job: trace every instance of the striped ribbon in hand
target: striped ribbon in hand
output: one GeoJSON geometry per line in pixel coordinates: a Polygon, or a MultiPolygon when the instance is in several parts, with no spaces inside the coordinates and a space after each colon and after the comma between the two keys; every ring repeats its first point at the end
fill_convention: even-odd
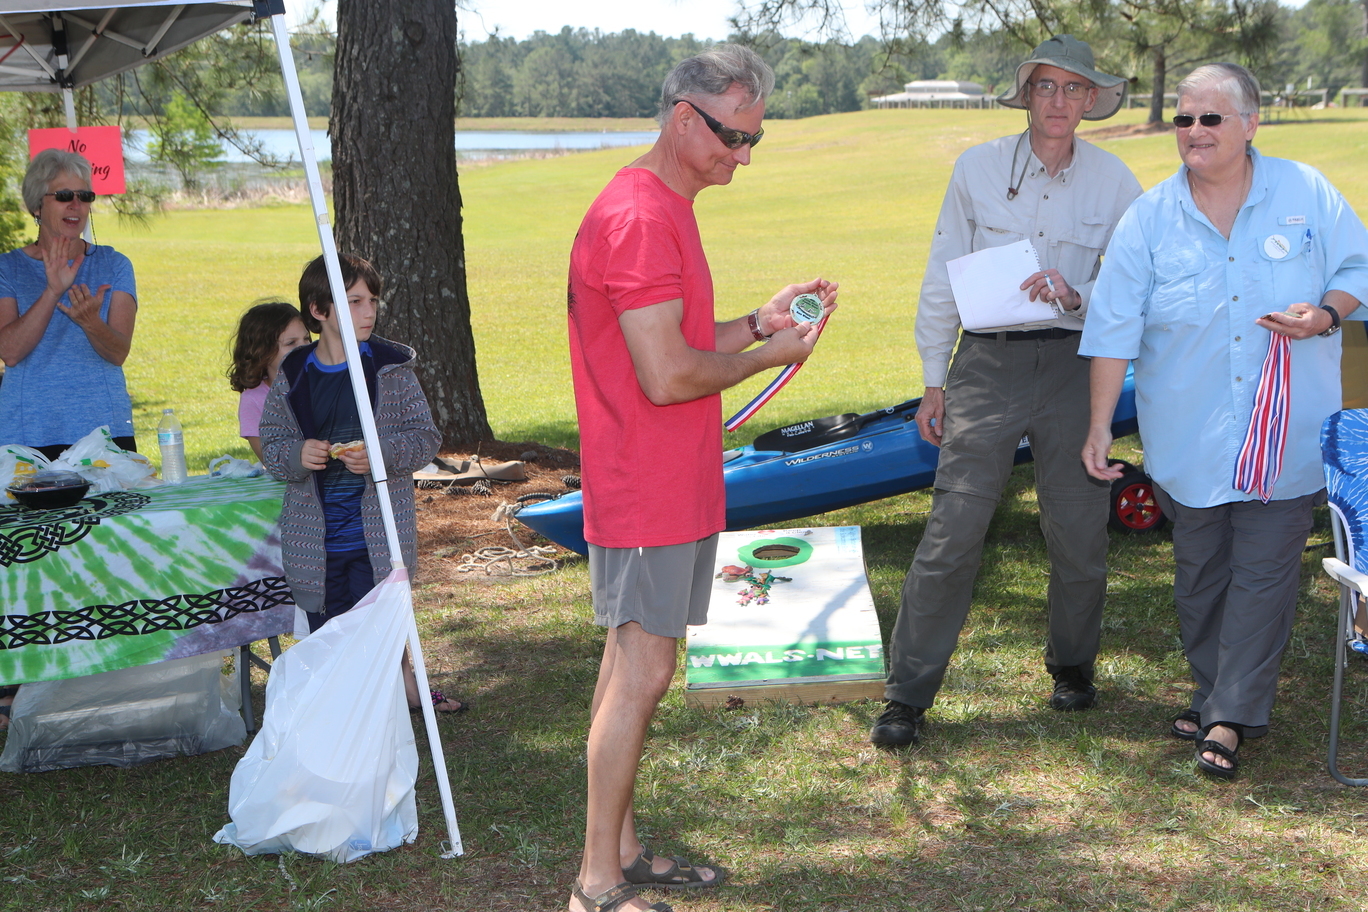
{"type": "Polygon", "coordinates": [[[1287,336],[1274,332],[1271,336],[1268,354],[1263,365],[1248,429],[1236,462],[1233,485],[1238,490],[1248,493],[1256,493],[1265,504],[1271,499],[1274,486],[1280,474],[1289,421],[1290,401],[1290,341],[1287,336]]]}

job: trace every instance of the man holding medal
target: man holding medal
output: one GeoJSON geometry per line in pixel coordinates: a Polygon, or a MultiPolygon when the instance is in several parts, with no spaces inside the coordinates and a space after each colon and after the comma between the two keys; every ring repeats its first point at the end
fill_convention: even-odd
{"type": "Polygon", "coordinates": [[[673,678],[685,625],[706,623],[718,534],[725,526],[720,392],[761,370],[807,360],[818,338],[817,324],[795,320],[792,304],[800,294],[816,294],[821,312],[834,310],[837,285],[820,279],[788,286],[750,314],[727,322],[715,322],[712,282],[693,211],[693,199],[705,188],[727,184],[761,138],[765,99],[774,87],[773,73],[757,54],[738,45],[718,45],[677,65],[665,79],[660,108],[661,134],[651,150],[618,173],[589,208],[572,247],[568,293],[570,352],[580,432],[585,524],[595,622],[608,630],[590,715],[585,851],[570,902],[571,912],[669,912],[666,903],[649,903],[635,893],[639,886],[679,889],[715,888],[724,878],[723,868],[654,855],[637,837],[631,797],[650,719],[673,678]]]}

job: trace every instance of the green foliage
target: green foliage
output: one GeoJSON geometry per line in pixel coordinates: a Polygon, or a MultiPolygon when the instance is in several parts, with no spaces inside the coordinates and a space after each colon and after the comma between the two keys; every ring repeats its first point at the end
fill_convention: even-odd
{"type": "MultiPolygon", "coordinates": [[[[953,7],[939,0],[870,0],[885,25],[879,42],[883,65],[859,79],[866,93],[893,92],[893,72],[922,79],[935,77],[976,81],[990,88],[1001,85],[1023,53],[1051,34],[1070,33],[1088,39],[1101,69],[1129,77],[1132,95],[1151,94],[1153,120],[1160,118],[1163,94],[1196,65],[1228,59],[1247,65],[1271,90],[1309,79],[1313,86],[1332,89],[1368,80],[1368,40],[1365,36],[1366,9],[1362,0],[1310,0],[1303,9],[1289,9],[1272,0],[968,0],[953,7]]],[[[764,34],[800,22],[820,25],[819,33],[839,38],[844,32],[840,0],[745,0],[735,22],[748,34],[764,34]]],[[[784,94],[795,104],[807,102],[793,88],[784,94]]]]}
{"type": "Polygon", "coordinates": [[[31,220],[23,208],[20,186],[27,162],[24,155],[28,141],[23,128],[22,106],[14,93],[0,93],[0,252],[8,251],[28,242],[31,220]]]}
{"type": "MultiPolygon", "coordinates": [[[[882,66],[878,42],[871,38],[864,39],[850,47],[831,42],[819,45],[795,39],[783,39],[771,33],[748,38],[775,71],[776,83],[775,92],[767,106],[767,118],[800,118],[862,109],[865,96],[860,91],[861,84],[882,66]]],[[[902,89],[901,83],[893,91],[902,89]]]]}
{"type": "Polygon", "coordinates": [[[189,101],[183,93],[175,92],[165,107],[162,117],[148,124],[153,137],[148,144],[148,152],[153,158],[173,165],[188,188],[198,187],[200,171],[212,164],[222,153],[213,125],[203,111],[189,101]]]}
{"type": "Polygon", "coordinates": [[[1285,37],[1265,77],[1271,87],[1281,89],[1288,83],[1304,89],[1309,78],[1312,88],[1329,88],[1333,94],[1343,87],[1361,85],[1363,64],[1368,48],[1364,35],[1364,22],[1368,12],[1359,0],[1310,0],[1300,9],[1285,11],[1282,24],[1285,37]]]}
{"type": "Polygon", "coordinates": [[[461,84],[458,89],[458,114],[469,117],[520,116],[629,117],[654,117],[663,78],[674,64],[705,46],[692,37],[666,38],[629,29],[614,34],[566,27],[556,34],[539,31],[522,41],[493,34],[486,41],[461,44],[461,84]]]}
{"type": "MultiPolygon", "coordinates": [[[[104,115],[124,125],[141,127],[146,121],[157,139],[162,139],[160,127],[169,106],[181,95],[180,125],[194,130],[199,120],[185,105],[195,108],[206,118],[223,114],[238,104],[271,106],[280,96],[279,58],[265,21],[222,30],[146,67],[134,69],[98,83],[95,90],[104,115]]],[[[262,151],[261,144],[244,136],[228,122],[212,121],[212,132],[223,141],[266,166],[278,164],[262,151]]]]}

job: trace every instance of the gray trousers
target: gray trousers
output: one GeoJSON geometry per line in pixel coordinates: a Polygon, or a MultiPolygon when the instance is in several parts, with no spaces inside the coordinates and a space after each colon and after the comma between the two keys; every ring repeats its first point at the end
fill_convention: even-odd
{"type": "Polygon", "coordinates": [[[914,706],[932,706],[969,611],[985,535],[1011,471],[1015,450],[1023,435],[1029,434],[1034,458],[1040,525],[1047,542],[1051,568],[1048,590],[1048,632],[1044,664],[1051,673],[1065,666],[1079,666],[1091,678],[1099,644],[1105,591],[1109,486],[1086,475],[1080,456],[1089,421],[1089,362],[1077,356],[1078,334],[1063,339],[1007,340],[963,336],[946,380],[944,431],[930,519],[907,575],[890,644],[890,669],[885,698],[914,706]]]}
{"type": "Polygon", "coordinates": [[[1267,726],[1275,697],[1281,658],[1293,624],[1300,580],[1301,556],[1312,525],[1312,506],[1324,500],[1324,492],[1283,501],[1230,503],[1208,508],[1187,507],[1156,488],[1156,499],[1173,524],[1175,573],[1174,596],[1184,648],[1196,687],[1190,706],[1201,714],[1203,727],[1216,722],[1233,722],[1259,730],[1267,726]]]}

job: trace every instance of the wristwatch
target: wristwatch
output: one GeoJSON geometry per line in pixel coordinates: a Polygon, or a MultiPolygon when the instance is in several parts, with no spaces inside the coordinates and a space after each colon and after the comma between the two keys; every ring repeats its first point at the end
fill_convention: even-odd
{"type": "Polygon", "coordinates": [[[1333,335],[1341,330],[1341,317],[1338,311],[1332,306],[1325,304],[1321,304],[1320,307],[1331,315],[1332,323],[1328,329],[1318,334],[1323,337],[1328,337],[1333,335]]]}
{"type": "MultiPolygon", "coordinates": [[[[757,309],[751,312],[747,316],[747,326],[753,337],[757,341],[764,341],[770,338],[761,331],[757,309]]],[[[1338,328],[1338,320],[1335,327],[1338,328]]]]}

